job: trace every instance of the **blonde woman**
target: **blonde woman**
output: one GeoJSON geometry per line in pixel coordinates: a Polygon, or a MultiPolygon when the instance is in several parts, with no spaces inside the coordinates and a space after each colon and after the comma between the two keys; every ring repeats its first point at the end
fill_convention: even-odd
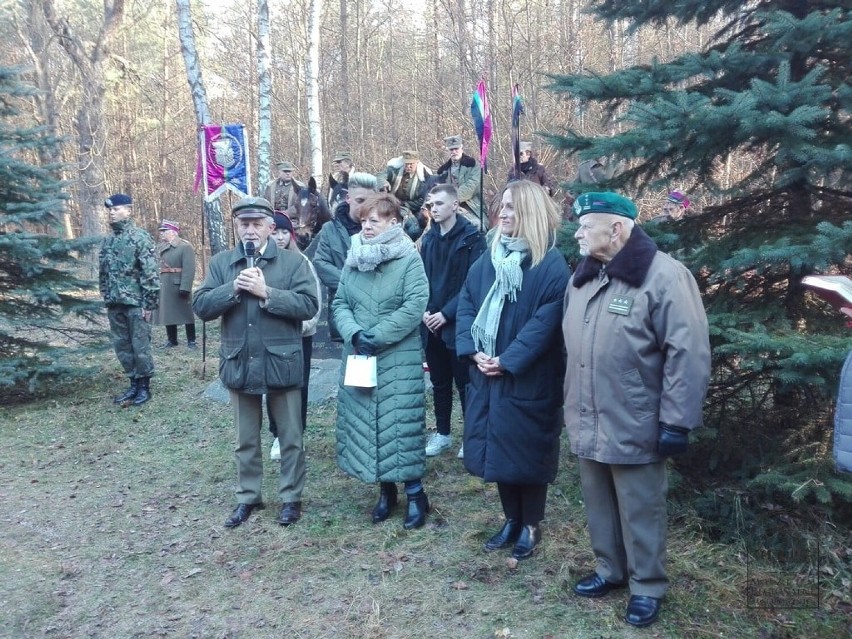
{"type": "Polygon", "coordinates": [[[469,358],[470,381],[466,396],[464,444],[465,469],[488,482],[496,482],[505,517],[503,528],[484,543],[486,552],[512,546],[512,556],[519,560],[530,557],[541,538],[540,523],[544,516],[547,487],[556,478],[562,422],[561,411],[564,370],[561,324],[563,301],[571,270],[553,244],[560,214],[544,189],[533,181],[512,181],[502,193],[502,203],[490,249],[470,268],[458,304],[456,349],[459,357],[469,358]]]}

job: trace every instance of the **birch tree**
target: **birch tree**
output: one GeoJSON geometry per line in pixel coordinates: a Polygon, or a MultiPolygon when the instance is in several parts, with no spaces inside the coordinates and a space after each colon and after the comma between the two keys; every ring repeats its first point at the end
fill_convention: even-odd
{"type": "MultiPolygon", "coordinates": [[[[178,28],[182,52],[187,72],[187,77],[199,128],[210,123],[209,107],[198,56],[192,24],[190,0],[176,0],[178,15],[178,28]]],[[[204,197],[203,206],[203,214],[207,227],[211,254],[215,254],[227,248],[225,237],[225,231],[220,200],[209,201],[204,197]]]]}
{"type": "Polygon", "coordinates": [[[322,183],[323,174],[322,157],[322,134],[319,98],[319,52],[320,24],[322,8],[322,0],[312,0],[309,28],[309,36],[307,66],[307,106],[311,155],[312,174],[319,185],[322,183]]]}
{"type": "Polygon", "coordinates": [[[257,137],[258,159],[258,179],[256,192],[262,193],[265,186],[270,179],[271,131],[272,112],[271,105],[271,89],[272,91],[269,8],[267,0],[258,0],[256,49],[258,74],[258,133],[257,137]]]}

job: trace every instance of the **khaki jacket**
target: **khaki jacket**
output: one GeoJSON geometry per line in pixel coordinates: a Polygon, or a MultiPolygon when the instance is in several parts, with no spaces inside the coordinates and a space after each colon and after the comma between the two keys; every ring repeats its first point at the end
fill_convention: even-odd
{"type": "Polygon", "coordinates": [[[572,451],[579,456],[608,464],[638,464],[659,461],[656,446],[660,422],[693,430],[702,424],[702,409],[710,374],[709,327],[694,276],[679,262],[658,250],[652,240],[637,225],[626,245],[606,267],[592,257],[583,259],[567,288],[562,328],[567,354],[564,414],[572,451]]]}
{"type": "Polygon", "coordinates": [[[216,254],[211,261],[204,281],[193,297],[193,310],[200,319],[207,322],[221,316],[220,378],[225,387],[247,394],[263,394],[270,391],[303,386],[302,322],[311,319],[319,308],[316,281],[306,260],[296,252],[279,250],[273,241],[269,240],[263,253],[257,260],[257,265],[263,272],[269,294],[267,302],[262,306],[258,297],[247,293],[234,294],[233,281],[246,266],[246,260],[241,242],[234,249],[216,254]]]}

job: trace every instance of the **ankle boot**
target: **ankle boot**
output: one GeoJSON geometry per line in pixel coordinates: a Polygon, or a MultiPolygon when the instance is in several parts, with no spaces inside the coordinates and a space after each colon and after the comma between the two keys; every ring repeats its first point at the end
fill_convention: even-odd
{"type": "Polygon", "coordinates": [[[408,530],[421,527],[425,524],[426,519],[426,515],[430,510],[430,506],[426,492],[422,490],[414,495],[408,495],[408,503],[407,514],[404,523],[404,529],[408,530]]]}
{"type": "Polygon", "coordinates": [[[140,405],[146,402],[151,398],[150,387],[150,377],[144,377],[139,379],[139,384],[138,391],[135,397],[132,401],[133,405],[140,405]]]}
{"type": "Polygon", "coordinates": [[[522,528],[521,533],[513,549],[512,556],[514,559],[521,560],[531,557],[537,544],[541,539],[541,531],[539,526],[527,525],[522,528]]]}
{"type": "Polygon", "coordinates": [[[372,513],[372,519],[373,523],[379,523],[386,520],[389,516],[391,512],[398,504],[397,488],[395,483],[382,482],[380,485],[380,494],[379,499],[372,513]]]}
{"type": "Polygon", "coordinates": [[[139,380],[135,378],[130,378],[130,385],[128,389],[122,394],[117,396],[113,399],[114,403],[119,404],[129,401],[135,398],[138,392],[139,384],[139,380]]]}
{"type": "Polygon", "coordinates": [[[488,552],[507,547],[514,544],[518,539],[522,530],[522,526],[520,521],[515,519],[507,519],[501,530],[485,542],[484,546],[484,550],[488,552]]]}

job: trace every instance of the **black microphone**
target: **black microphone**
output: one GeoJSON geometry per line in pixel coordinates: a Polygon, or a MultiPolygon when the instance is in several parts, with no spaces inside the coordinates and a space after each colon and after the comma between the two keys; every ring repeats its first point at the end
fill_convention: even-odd
{"type": "Polygon", "coordinates": [[[254,242],[250,241],[246,241],[244,245],[244,249],[247,261],[247,268],[255,268],[255,260],[256,248],[254,242]]]}

